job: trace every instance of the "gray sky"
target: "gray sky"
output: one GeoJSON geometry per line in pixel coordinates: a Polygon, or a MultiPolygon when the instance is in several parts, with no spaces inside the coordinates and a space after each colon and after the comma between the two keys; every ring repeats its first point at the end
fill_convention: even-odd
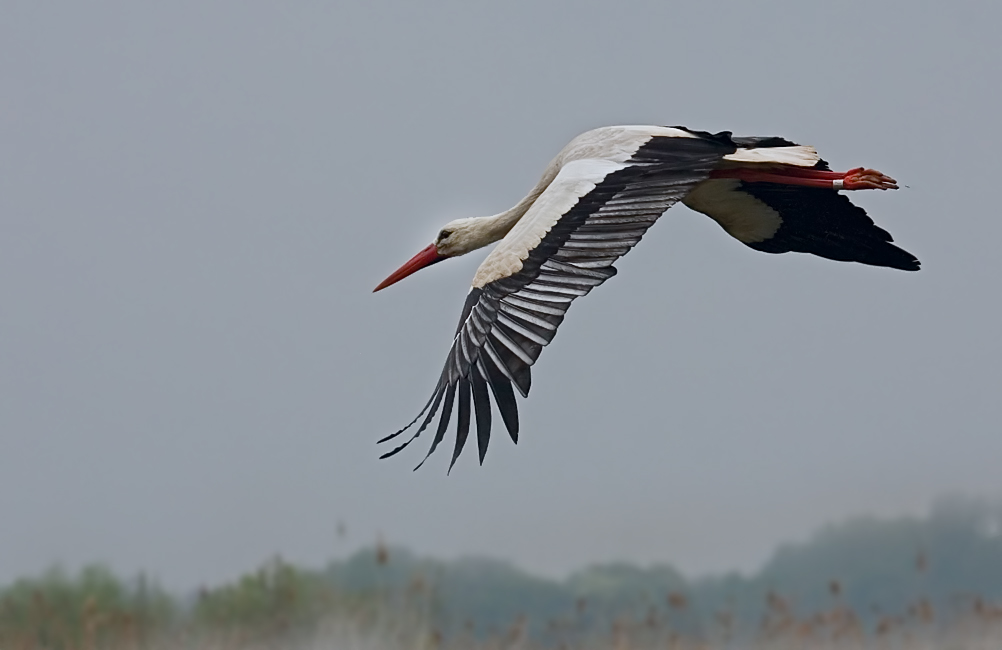
{"type": "Polygon", "coordinates": [[[103,561],[126,573],[146,569],[177,588],[229,578],[274,554],[315,566],[382,537],[438,557],[488,553],[552,575],[599,560],[668,561],[691,574],[757,566],[779,542],[802,538],[824,522],[859,513],[919,513],[944,492],[1002,496],[1002,354],[1000,164],[999,5],[991,3],[734,3],[505,3],[3,3],[0,35],[0,583],[51,565],[103,561]],[[378,461],[375,440],[411,420],[433,389],[480,253],[432,267],[377,295],[370,290],[453,218],[499,212],[523,197],[550,158],[577,132],[616,123],[652,123],[784,137],[815,146],[836,170],[865,165],[887,172],[911,189],[852,196],[924,266],[914,274],[789,254],[775,257],[744,248],[703,215],[674,207],[619,266],[620,275],[577,304],[537,366],[518,447],[496,434],[483,469],[470,448],[449,477],[445,452],[412,474],[425,445],[391,461],[378,461]]]}

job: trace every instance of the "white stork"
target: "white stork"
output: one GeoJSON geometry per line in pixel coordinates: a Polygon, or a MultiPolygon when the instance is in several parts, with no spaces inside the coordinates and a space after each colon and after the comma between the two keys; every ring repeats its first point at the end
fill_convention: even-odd
{"type": "Polygon", "coordinates": [[[381,457],[396,455],[427,428],[441,408],[441,415],[426,460],[444,438],[458,394],[457,433],[450,470],[464,447],[471,428],[471,405],[475,416],[481,464],[487,450],[491,427],[490,389],[510,437],[517,443],[519,424],[513,387],[525,398],[530,390],[530,369],[544,346],[551,342],[572,301],[616,274],[615,262],[635,245],[661,214],[678,201],[718,222],[729,235],[750,247],[767,253],[804,252],[827,258],[914,271],[920,262],[911,254],[891,244],[891,234],[876,226],[862,209],[852,204],[839,190],[897,189],[896,181],[877,171],[860,168],[834,173],[811,146],[801,146],[778,137],[734,137],[728,132],[713,134],[680,127],[614,126],[591,130],[574,138],[551,162],[532,191],[514,207],[494,216],[458,219],[446,224],[432,243],[376,287],[376,292],[431,264],[501,241],[476,271],[445,366],[430,400],[410,424],[378,442],[393,440],[425,416],[411,438],[381,457]]]}

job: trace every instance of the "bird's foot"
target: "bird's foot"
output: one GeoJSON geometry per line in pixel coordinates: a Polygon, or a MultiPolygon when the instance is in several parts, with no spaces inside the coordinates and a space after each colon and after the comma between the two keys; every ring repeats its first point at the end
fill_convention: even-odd
{"type": "Polygon", "coordinates": [[[842,185],[841,189],[850,190],[877,189],[883,190],[892,189],[898,189],[898,185],[894,179],[876,170],[859,167],[848,171],[842,180],[842,185]]]}

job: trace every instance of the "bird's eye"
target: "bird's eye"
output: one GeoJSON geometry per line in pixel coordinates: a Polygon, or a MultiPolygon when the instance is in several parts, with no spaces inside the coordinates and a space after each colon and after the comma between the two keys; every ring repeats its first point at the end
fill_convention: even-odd
{"type": "Polygon", "coordinates": [[[439,233],[438,238],[438,240],[441,241],[449,237],[452,233],[452,231],[447,230],[443,230],[439,233]]]}

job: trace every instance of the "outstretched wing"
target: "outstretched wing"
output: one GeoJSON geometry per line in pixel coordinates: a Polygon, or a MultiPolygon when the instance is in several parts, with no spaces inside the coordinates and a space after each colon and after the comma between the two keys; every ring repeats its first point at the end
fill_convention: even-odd
{"type": "Polygon", "coordinates": [[[509,434],[516,443],[519,429],[515,389],[525,398],[530,390],[531,367],[555,335],[571,303],[617,273],[613,263],[631,249],[660,215],[706,178],[722,157],[736,151],[727,134],[712,135],[694,132],[686,137],[645,137],[624,160],[580,159],[565,164],[551,183],[478,269],[444,368],[429,402],[410,425],[379,442],[385,442],[418,425],[411,438],[382,457],[393,456],[417,438],[441,412],[427,458],[441,444],[456,409],[457,433],[450,469],[462,451],[471,431],[471,417],[475,420],[480,459],[482,464],[491,435],[491,394],[509,434]]]}
{"type": "MultiPolygon", "coordinates": [[[[709,180],[697,186],[685,199],[686,206],[712,217],[730,234],[755,250],[771,253],[803,252],[834,260],[856,262],[905,270],[918,270],[920,265],[915,256],[891,243],[893,239],[887,231],[877,226],[864,210],[850,202],[848,197],[834,190],[764,182],[750,182],[726,178],[709,180]]],[[[797,147],[793,143],[779,138],[732,138],[738,146],[767,155],[776,148],[797,147]]],[[[816,169],[829,170],[828,164],[821,160],[812,165],[816,169]]]]}
{"type": "Polygon", "coordinates": [[[757,250],[770,253],[803,252],[838,261],[850,261],[911,271],[919,270],[920,262],[913,254],[891,243],[893,239],[889,232],[877,226],[862,208],[853,204],[847,196],[831,190],[766,183],[747,183],[742,181],[740,190],[769,206],[779,214],[782,222],[772,238],[747,244],[757,250]]]}

